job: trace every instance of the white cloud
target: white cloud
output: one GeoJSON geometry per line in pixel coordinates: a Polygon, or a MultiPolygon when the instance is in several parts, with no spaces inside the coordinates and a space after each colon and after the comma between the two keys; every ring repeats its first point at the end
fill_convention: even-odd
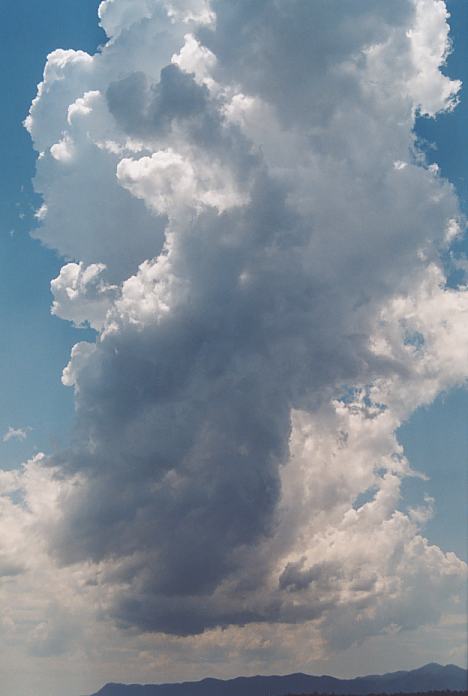
{"type": "Polygon", "coordinates": [[[91,264],[85,268],[83,264],[70,263],[63,266],[58,277],[51,281],[51,289],[54,299],[52,306],[52,313],[62,318],[73,322],[77,327],[87,323],[94,328],[98,330],[104,325],[107,312],[111,306],[117,294],[117,287],[106,283],[103,278],[106,268],[104,264],[91,264]]]}
{"type": "Polygon", "coordinates": [[[448,80],[440,71],[441,64],[444,65],[450,47],[449,38],[448,11],[443,1],[433,2],[429,0],[419,0],[416,4],[416,21],[414,27],[408,30],[408,35],[410,39],[413,62],[417,67],[417,73],[410,79],[408,86],[414,96],[417,106],[423,114],[432,116],[442,109],[450,110],[457,104],[457,95],[461,87],[461,82],[457,80],[448,80]]]}
{"type": "Polygon", "coordinates": [[[169,149],[159,151],[151,156],[135,160],[125,158],[120,161],[117,168],[117,178],[121,185],[138,198],[142,199],[159,214],[166,214],[171,218],[179,212],[189,211],[191,215],[205,206],[215,207],[220,214],[234,206],[238,206],[248,203],[240,192],[236,192],[234,184],[226,180],[226,172],[211,163],[204,166],[197,162],[197,172],[189,160],[185,160],[181,155],[169,149]]]}
{"type": "Polygon", "coordinates": [[[216,63],[216,56],[199,42],[193,34],[186,34],[184,38],[185,42],[179,53],[172,56],[171,61],[187,73],[193,73],[198,82],[205,83],[209,86],[213,85],[213,81],[210,77],[216,63]]]}
{"type": "Polygon", "coordinates": [[[134,24],[150,17],[156,6],[155,0],[138,0],[131,2],[123,2],[116,0],[108,0],[100,3],[98,11],[101,25],[104,29],[109,37],[115,36],[123,29],[127,29],[134,24]]]}

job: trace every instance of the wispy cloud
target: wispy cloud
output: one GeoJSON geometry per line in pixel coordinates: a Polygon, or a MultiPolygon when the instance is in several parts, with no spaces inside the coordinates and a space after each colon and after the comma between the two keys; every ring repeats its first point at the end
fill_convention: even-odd
{"type": "Polygon", "coordinates": [[[11,440],[15,440],[24,441],[27,437],[29,432],[32,428],[28,426],[20,428],[16,428],[9,426],[7,430],[4,434],[2,440],[3,442],[7,442],[11,440]]]}

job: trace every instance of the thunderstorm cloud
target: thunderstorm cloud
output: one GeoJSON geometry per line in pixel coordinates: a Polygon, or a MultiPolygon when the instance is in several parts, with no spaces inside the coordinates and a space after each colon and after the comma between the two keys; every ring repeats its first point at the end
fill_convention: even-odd
{"type": "MultiPolygon", "coordinates": [[[[69,446],[53,455],[39,455],[19,473],[1,479],[5,513],[12,527],[27,530],[15,543],[27,562],[32,536],[42,550],[40,576],[66,577],[101,619],[132,631],[190,637],[224,628],[236,634],[258,625],[309,626],[329,649],[343,649],[372,635],[436,623],[463,592],[467,566],[454,555],[428,543],[422,531],[434,501],[412,510],[401,505],[401,483],[413,472],[395,433],[416,408],[467,380],[467,290],[448,286],[440,257],[462,228],[456,191],[422,155],[413,129],[418,115],[432,117],[456,107],[460,84],[443,74],[449,45],[447,10],[441,0],[314,0],[221,0],[106,0],[98,13],[108,41],[95,55],[60,49],[51,53],[26,123],[39,156],[34,186],[43,197],[36,236],[68,260],[51,284],[54,315],[96,331],[96,340],[77,343],[62,378],[75,392],[76,420],[69,446]],[[10,493],[21,490],[21,504],[10,493]]],[[[38,651],[65,644],[80,609],[64,608],[58,592],[38,651]]],[[[14,549],[4,548],[0,559],[10,571],[14,549]]]]}

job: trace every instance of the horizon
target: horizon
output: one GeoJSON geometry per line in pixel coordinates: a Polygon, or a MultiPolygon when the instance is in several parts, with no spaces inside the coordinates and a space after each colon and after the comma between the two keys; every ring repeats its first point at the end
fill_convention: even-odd
{"type": "MultiPolygon", "coordinates": [[[[329,677],[346,681],[353,679],[358,679],[366,677],[381,676],[388,674],[395,674],[400,672],[415,671],[421,670],[425,668],[434,666],[443,668],[450,667],[455,667],[464,671],[468,671],[468,667],[463,667],[459,665],[449,663],[444,665],[436,662],[431,662],[409,670],[398,670],[381,674],[383,673],[377,673],[361,674],[354,677],[343,678],[335,677],[331,674],[311,674],[303,672],[296,672],[277,674],[265,674],[239,675],[235,677],[225,678],[217,678],[208,676],[197,679],[195,683],[206,680],[225,681],[230,681],[238,679],[247,679],[259,677],[278,677],[300,675],[320,677],[329,677]]],[[[188,682],[166,682],[160,684],[183,684],[188,682]]],[[[110,684],[116,684],[119,682],[107,682],[110,684]]]]}
{"type": "MultiPolygon", "coordinates": [[[[451,664],[443,665],[436,663],[429,663],[413,670],[400,670],[383,674],[368,674],[346,679],[340,679],[327,674],[313,675],[300,672],[282,675],[265,675],[261,674],[249,676],[240,676],[228,679],[218,679],[210,677],[206,677],[196,681],[176,682],[145,684],[138,683],[126,684],[111,682],[106,683],[98,693],[107,688],[115,686],[136,687],[142,687],[189,686],[215,682],[228,683],[240,681],[270,680],[285,679],[299,677],[308,677],[318,680],[325,680],[330,679],[337,682],[344,683],[359,682],[363,680],[382,679],[404,675],[427,672],[428,668],[432,673],[435,668],[444,670],[448,668],[453,668],[465,673],[465,677],[468,676],[468,669],[451,664]]],[[[428,690],[421,688],[401,689],[401,683],[399,688],[393,686],[393,691],[385,690],[381,693],[438,693],[443,692],[464,693],[467,691],[454,689],[450,687],[442,688],[438,685],[435,689],[428,690]]],[[[330,685],[321,687],[316,682],[313,693],[320,693],[327,694],[334,693],[323,689],[329,689],[330,685]]],[[[384,689],[384,683],[377,681],[374,686],[377,690],[371,692],[379,694],[378,685],[380,682],[384,689]]],[[[287,696],[293,696],[296,690],[292,687],[285,684],[284,688],[291,688],[295,690],[287,696]]],[[[299,696],[306,696],[301,691],[299,696]]]]}

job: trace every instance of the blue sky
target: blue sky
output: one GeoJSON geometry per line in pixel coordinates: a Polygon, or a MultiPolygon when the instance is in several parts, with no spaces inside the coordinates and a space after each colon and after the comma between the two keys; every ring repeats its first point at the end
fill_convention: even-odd
{"type": "Polygon", "coordinates": [[[2,466],[15,466],[36,449],[49,450],[63,439],[73,414],[72,393],[60,383],[61,371],[68,361],[71,346],[83,336],[83,331],[77,331],[69,324],[50,315],[50,279],[56,276],[62,264],[54,252],[47,250],[27,234],[35,224],[34,214],[39,198],[33,194],[31,182],[36,160],[29,135],[22,126],[37,85],[41,81],[46,55],[56,47],[79,48],[93,52],[105,36],[96,23],[97,1],[55,0],[45,4],[25,2],[4,2],[1,9],[0,52],[2,65],[8,66],[3,75],[6,94],[0,115],[2,136],[0,143],[3,166],[0,173],[2,195],[0,215],[0,257],[2,286],[0,308],[2,323],[5,329],[1,346],[1,363],[2,405],[0,413],[0,429],[3,434],[10,427],[32,427],[25,442],[12,440],[2,445],[2,466]]]}
{"type": "MultiPolygon", "coordinates": [[[[422,485],[420,481],[406,481],[409,502],[417,499],[417,491],[432,496],[436,501],[436,512],[434,518],[428,523],[427,534],[432,541],[454,551],[463,558],[467,559],[467,527],[466,504],[468,484],[468,394],[465,390],[458,390],[454,393],[440,396],[432,406],[420,409],[400,430],[400,437],[409,458],[415,468],[426,473],[431,479],[422,485]]],[[[428,143],[425,148],[427,159],[440,165],[442,174],[456,186],[463,211],[468,213],[468,97],[463,89],[459,105],[452,113],[439,115],[437,119],[420,118],[417,124],[417,134],[428,143]]],[[[461,79],[464,84],[468,84],[468,3],[453,0],[446,5],[451,13],[451,33],[454,49],[447,62],[446,73],[461,79]]],[[[468,245],[466,238],[455,245],[455,253],[466,254],[468,245]]],[[[460,280],[454,273],[453,282],[460,280]]]]}
{"type": "MultiPolygon", "coordinates": [[[[32,428],[24,442],[12,439],[2,445],[2,466],[13,467],[37,450],[49,451],[65,443],[73,414],[73,394],[60,381],[61,371],[66,364],[73,344],[92,335],[91,331],[73,329],[71,324],[50,315],[50,279],[58,274],[63,261],[29,236],[28,231],[35,226],[34,213],[40,199],[32,193],[31,181],[35,164],[35,154],[31,147],[30,138],[22,125],[37,84],[41,80],[44,61],[50,51],[58,47],[75,48],[93,52],[106,37],[95,21],[98,1],[49,0],[47,6],[26,2],[8,2],[3,5],[0,53],[3,63],[11,66],[5,73],[8,95],[0,116],[3,136],[0,142],[3,167],[0,173],[2,188],[0,254],[2,284],[0,311],[5,331],[1,346],[0,373],[3,395],[0,417],[0,431],[5,433],[9,427],[32,428]]],[[[431,407],[421,409],[400,429],[400,438],[414,467],[430,476],[430,482],[406,481],[404,490],[409,505],[420,501],[426,493],[436,499],[436,514],[427,527],[428,538],[467,558],[465,515],[468,395],[463,391],[438,398],[431,407]]],[[[463,91],[460,103],[452,113],[439,115],[436,119],[419,118],[416,133],[427,142],[425,149],[429,160],[438,162],[443,174],[457,187],[464,210],[468,205],[468,100],[463,91]]],[[[468,4],[453,0],[447,4],[452,15],[451,34],[455,49],[448,59],[446,74],[468,82],[468,46],[465,38],[468,31],[468,4]]],[[[465,241],[458,246],[466,251],[465,241]]]]}
{"type": "MultiPolygon", "coordinates": [[[[103,4],[103,23],[112,43],[97,23],[97,0],[48,0],[46,4],[7,0],[0,9],[0,51],[5,99],[1,112],[0,315],[4,330],[0,348],[0,451],[1,455],[0,502],[15,492],[8,519],[14,551],[24,553],[24,567],[7,565],[12,629],[4,656],[12,696],[59,696],[65,679],[76,696],[111,680],[152,681],[260,672],[317,671],[341,675],[414,667],[428,660],[464,661],[459,592],[464,576],[468,441],[468,392],[458,386],[467,372],[456,345],[448,344],[454,368],[444,354],[444,321],[437,308],[446,308],[450,335],[464,336],[456,309],[418,252],[428,238],[442,245],[442,230],[457,204],[439,178],[411,160],[411,100],[438,116],[417,118],[415,129],[426,156],[456,188],[463,212],[468,213],[468,97],[463,87],[458,108],[448,113],[441,89],[451,87],[431,61],[431,45],[410,43],[411,0],[402,0],[393,13],[383,3],[235,3],[211,0],[218,17],[215,31],[203,0],[189,2],[195,14],[185,17],[176,0],[117,0],[103,4]],[[64,58],[32,118],[34,142],[46,142],[36,181],[50,207],[40,230],[34,214],[43,200],[33,190],[37,154],[23,124],[49,53],[59,47],[99,54],[88,62],[64,58]],[[412,305],[393,315],[392,298],[406,294],[421,310],[423,332],[433,330],[419,293],[426,282],[435,296],[434,343],[421,341],[428,361],[409,358],[398,323],[415,321],[412,305]],[[359,390],[350,389],[349,403],[339,402],[336,384],[373,384],[376,403],[359,399],[359,390]],[[36,452],[45,452],[60,475],[52,481],[47,467],[33,462],[16,480],[14,471],[36,452]],[[36,229],[62,249],[76,249],[76,259],[63,258],[29,235],[36,229]],[[411,466],[427,478],[408,478],[395,452],[394,428],[411,466]],[[396,352],[370,355],[363,338],[369,333],[396,352]],[[52,316],[50,283],[70,260],[55,289],[59,316],[52,316]],[[73,328],[69,317],[88,315],[98,330],[73,328]],[[434,513],[419,530],[423,505],[433,498],[434,513]],[[81,340],[65,379],[76,391],[60,382],[73,346],[81,340]],[[81,284],[72,301],[66,300],[73,273],[81,284]],[[32,677],[15,675],[25,654],[32,677]],[[387,309],[387,335],[378,320],[381,306],[387,309]],[[436,382],[434,402],[417,409],[436,382]],[[408,92],[398,76],[402,64],[408,76],[408,92]],[[34,530],[21,542],[16,529],[34,530]]],[[[468,3],[447,0],[454,50],[441,72],[468,85],[468,3]]],[[[434,14],[419,30],[444,41],[445,18],[434,0],[413,0],[434,14]]],[[[446,267],[468,251],[468,241],[456,240],[445,257],[446,267]]],[[[451,269],[447,281],[455,296],[462,272],[451,269]]],[[[6,555],[0,546],[0,576],[6,555]]]]}

